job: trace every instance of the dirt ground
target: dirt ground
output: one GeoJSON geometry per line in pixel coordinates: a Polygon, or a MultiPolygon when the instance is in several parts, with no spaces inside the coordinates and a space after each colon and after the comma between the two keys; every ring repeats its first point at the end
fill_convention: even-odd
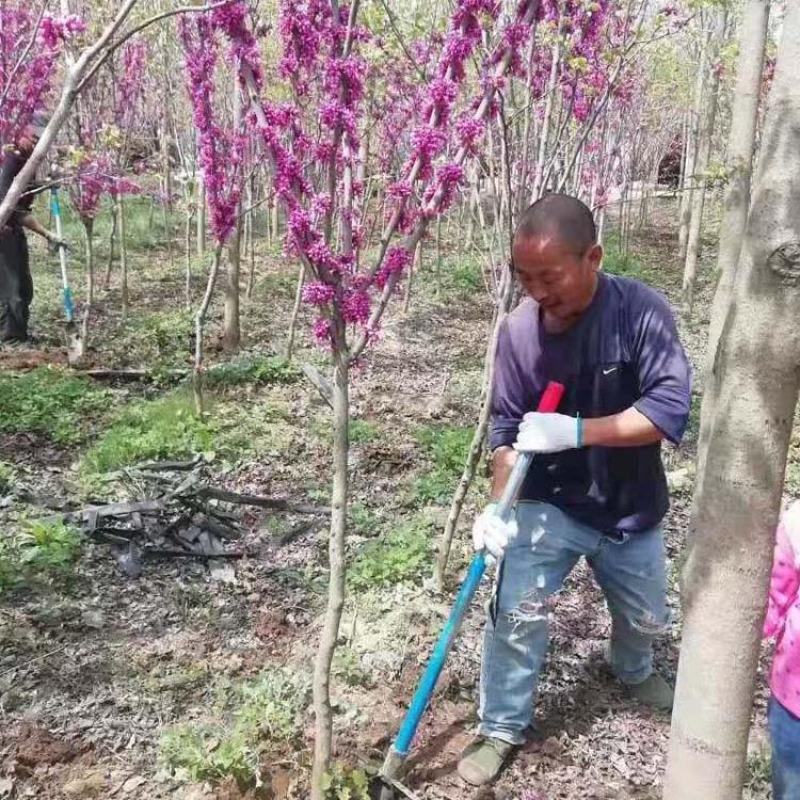
{"type": "MultiPolygon", "coordinates": [[[[162,733],[177,723],[203,724],[215,718],[220,688],[251,679],[269,667],[285,667],[297,674],[310,672],[325,590],[326,534],[324,520],[247,508],[242,519],[247,557],[237,562],[233,581],[215,580],[203,562],[168,558],[149,561],[138,580],[125,577],[106,544],[87,542],[70,580],[23,587],[0,596],[0,798],[210,799],[306,797],[313,719],[307,707],[300,713],[300,737],[268,749],[261,757],[261,787],[240,790],[233,779],[204,780],[167,766],[160,754],[162,733]],[[282,545],[281,532],[294,534],[282,545]]],[[[610,619],[589,571],[581,564],[554,603],[551,652],[541,684],[534,739],[517,754],[494,788],[479,792],[464,785],[455,773],[456,758],[473,733],[486,584],[465,622],[416,741],[407,783],[418,798],[449,800],[649,800],[659,797],[669,730],[668,718],[633,705],[606,673],[602,660],[610,619]]],[[[446,514],[446,503],[420,503],[409,488],[432,467],[413,432],[420,426],[470,426],[475,420],[490,309],[482,289],[446,286],[436,295],[430,273],[418,286],[407,317],[397,303],[353,384],[353,416],[378,433],[353,441],[352,500],[383,531],[423,514],[438,534],[446,514]]],[[[403,714],[453,596],[436,594],[424,580],[351,592],[342,628],[342,650],[347,651],[334,683],[338,759],[352,766],[378,762],[403,714]]],[[[285,427],[254,457],[210,462],[215,485],[239,491],[288,497],[298,502],[325,499],[330,465],[324,402],[308,383],[279,386],[235,387],[224,396],[225,403],[261,413],[280,407],[285,427]]],[[[121,320],[118,288],[100,292],[94,319],[94,367],[148,367],[150,318],[173,311],[182,296],[181,263],[162,252],[134,254],[130,321],[121,320]],[[128,331],[138,324],[145,333],[137,340],[128,331]]],[[[63,447],[36,435],[0,434],[0,460],[13,464],[25,488],[0,507],[0,524],[8,530],[42,506],[76,508],[83,502],[76,487],[76,465],[98,431],[84,441],[63,447]]],[[[680,448],[667,447],[664,455],[673,488],[672,507],[666,522],[673,625],[657,646],[658,668],[674,679],[680,632],[677,580],[689,512],[696,420],[680,448]]],[[[245,346],[252,352],[281,352],[293,297],[292,267],[276,254],[259,259],[255,294],[244,310],[245,346]]],[[[632,249],[654,283],[676,303],[680,287],[671,199],[654,201],[648,223],[634,238],[632,249]]],[[[56,283],[49,264],[37,263],[37,299],[34,311],[35,348],[0,352],[0,368],[6,370],[63,360],[56,283]]],[[[695,315],[682,332],[700,384],[713,249],[706,247],[695,315]]],[[[749,799],[769,797],[763,773],[765,686],[761,679],[755,708],[749,799]]],[[[468,525],[482,501],[481,484],[470,493],[454,555],[453,587],[468,556],[468,525]]],[[[158,385],[112,381],[110,404],[120,404],[161,392],[158,385]]],[[[324,363],[308,340],[305,318],[297,360],[324,363]]],[[[353,541],[354,549],[369,539],[362,531],[353,541]]]]}

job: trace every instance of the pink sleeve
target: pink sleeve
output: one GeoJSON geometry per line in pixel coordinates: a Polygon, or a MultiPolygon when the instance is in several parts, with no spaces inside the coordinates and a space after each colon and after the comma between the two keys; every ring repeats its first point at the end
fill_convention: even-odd
{"type": "MultiPolygon", "coordinates": [[[[800,586],[800,568],[798,568],[798,559],[791,542],[787,528],[788,521],[784,517],[778,525],[773,566],[770,585],[768,608],[764,624],[763,637],[771,637],[779,633],[783,626],[788,609],[797,597],[800,586]]],[[[799,516],[795,513],[791,518],[792,523],[799,516]]]]}

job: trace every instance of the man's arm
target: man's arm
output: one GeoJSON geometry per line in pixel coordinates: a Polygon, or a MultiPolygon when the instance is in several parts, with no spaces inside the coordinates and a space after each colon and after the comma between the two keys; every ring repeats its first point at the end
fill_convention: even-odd
{"type": "Polygon", "coordinates": [[[517,458],[517,452],[512,446],[501,446],[493,451],[492,460],[492,481],[490,494],[491,500],[499,500],[505,487],[517,458]]]}
{"type": "Polygon", "coordinates": [[[644,446],[658,442],[665,438],[664,433],[643,414],[634,407],[630,407],[624,411],[610,416],[585,419],[583,423],[583,442],[584,446],[629,447],[644,446]]]}

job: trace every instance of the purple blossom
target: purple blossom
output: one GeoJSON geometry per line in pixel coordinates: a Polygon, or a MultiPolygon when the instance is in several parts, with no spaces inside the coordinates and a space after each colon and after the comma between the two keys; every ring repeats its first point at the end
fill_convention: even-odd
{"type": "Polygon", "coordinates": [[[369,294],[364,289],[348,290],[341,305],[342,318],[347,322],[363,325],[367,323],[369,319],[371,302],[369,294]]]}
{"type": "Polygon", "coordinates": [[[387,254],[383,264],[375,279],[377,286],[382,289],[393,274],[401,274],[411,264],[411,253],[404,247],[397,246],[390,249],[387,254]]]}
{"type": "Polygon", "coordinates": [[[332,285],[318,281],[307,283],[303,288],[302,298],[304,302],[313,305],[320,306],[332,302],[335,296],[335,289],[332,285]]]}

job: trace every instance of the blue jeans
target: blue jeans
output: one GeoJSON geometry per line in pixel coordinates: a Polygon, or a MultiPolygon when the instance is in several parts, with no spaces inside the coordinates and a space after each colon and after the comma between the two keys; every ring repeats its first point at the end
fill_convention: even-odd
{"type": "Polygon", "coordinates": [[[644,681],[652,672],[652,644],[655,637],[666,630],[667,621],[664,543],[660,527],[640,533],[609,536],[580,523],[550,504],[523,502],[517,505],[518,536],[512,541],[499,565],[484,635],[480,691],[480,734],[522,745],[533,719],[538,677],[549,646],[546,598],[558,591],[582,555],[586,558],[604,594],[612,617],[612,632],[608,658],[613,672],[623,683],[634,684],[644,681]]]}
{"type": "Polygon", "coordinates": [[[774,800],[800,800],[800,719],[790,712],[772,696],[769,701],[768,718],[772,751],[772,779],[774,800]]]}

